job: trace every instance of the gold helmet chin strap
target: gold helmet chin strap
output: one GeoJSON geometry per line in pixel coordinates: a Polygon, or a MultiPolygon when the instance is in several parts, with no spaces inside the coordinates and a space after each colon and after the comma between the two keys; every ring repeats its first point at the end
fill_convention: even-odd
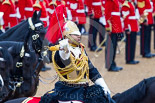
{"type": "Polygon", "coordinates": [[[65,35],[65,36],[78,46],[79,45],[81,44],[75,40],[68,34],[65,35]]]}

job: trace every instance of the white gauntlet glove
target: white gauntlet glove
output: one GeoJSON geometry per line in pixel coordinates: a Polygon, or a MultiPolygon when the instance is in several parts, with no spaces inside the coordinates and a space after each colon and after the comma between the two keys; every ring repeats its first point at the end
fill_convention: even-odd
{"type": "Polygon", "coordinates": [[[96,80],[95,83],[97,85],[99,85],[103,88],[105,95],[109,94],[110,96],[111,93],[105,82],[103,78],[100,78],[96,80]]]}
{"type": "Polygon", "coordinates": [[[69,46],[68,39],[64,39],[64,40],[59,41],[60,47],[59,53],[60,57],[64,60],[68,59],[70,56],[70,51],[69,46]]]}

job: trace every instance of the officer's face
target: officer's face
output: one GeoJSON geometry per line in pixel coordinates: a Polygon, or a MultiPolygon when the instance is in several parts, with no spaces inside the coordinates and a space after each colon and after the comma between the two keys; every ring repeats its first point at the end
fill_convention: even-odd
{"type": "MultiPolygon", "coordinates": [[[[71,37],[76,41],[80,43],[81,41],[81,35],[70,34],[71,37]]],[[[74,43],[70,40],[69,41],[70,43],[74,43]]]]}

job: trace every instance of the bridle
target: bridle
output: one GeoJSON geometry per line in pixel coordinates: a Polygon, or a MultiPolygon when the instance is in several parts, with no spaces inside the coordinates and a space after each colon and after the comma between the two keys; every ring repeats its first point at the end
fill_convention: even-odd
{"type": "Polygon", "coordinates": [[[43,29],[39,27],[44,26],[40,23],[34,25],[32,21],[32,18],[28,18],[28,22],[30,27],[33,32],[34,30],[34,34],[31,36],[32,40],[32,45],[34,49],[36,52],[37,54],[38,52],[39,56],[42,48],[42,42],[40,36],[39,37],[40,32],[38,31],[40,30],[43,29]],[[38,30],[37,28],[39,28],[39,30],[38,30]]]}

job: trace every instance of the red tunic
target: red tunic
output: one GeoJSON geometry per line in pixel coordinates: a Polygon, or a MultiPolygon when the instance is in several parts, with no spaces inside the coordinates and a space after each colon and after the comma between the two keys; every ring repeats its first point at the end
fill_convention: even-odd
{"type": "Polygon", "coordinates": [[[32,4],[33,6],[33,1],[31,0],[19,0],[18,3],[19,11],[21,16],[22,17],[18,20],[21,21],[30,17],[32,17],[33,13],[33,9],[32,4]]]}
{"type": "Polygon", "coordinates": [[[87,0],[86,3],[88,7],[88,15],[92,13],[93,13],[94,17],[95,18],[99,18],[103,16],[102,9],[101,10],[102,5],[101,0],[87,0]]]}
{"type": "Polygon", "coordinates": [[[137,0],[137,5],[140,15],[143,15],[145,11],[146,12],[148,13],[147,18],[148,25],[149,24],[153,24],[154,23],[152,14],[153,10],[153,6],[152,8],[150,0],[137,0]]]}
{"type": "Polygon", "coordinates": [[[118,0],[106,0],[105,5],[105,15],[106,21],[107,23],[106,28],[110,28],[110,26],[109,21],[111,23],[112,29],[112,33],[122,33],[123,31],[121,22],[120,17],[120,12],[119,7],[120,9],[119,5],[118,0]]]}
{"type": "Polygon", "coordinates": [[[84,8],[84,4],[82,0],[78,0],[78,7],[76,11],[78,19],[78,24],[85,24],[86,22],[86,17],[84,8]]]}
{"type": "Polygon", "coordinates": [[[16,25],[17,25],[17,17],[16,13],[15,6],[11,0],[9,0],[10,4],[6,4],[6,2],[4,5],[4,0],[1,8],[2,13],[3,11],[4,13],[4,17],[3,15],[4,23],[4,28],[8,26],[12,27],[16,25]]]}
{"type": "Polygon", "coordinates": [[[122,15],[124,20],[124,30],[128,29],[129,30],[133,32],[137,32],[139,29],[138,25],[138,21],[135,14],[135,10],[134,6],[131,2],[125,1],[122,6],[122,10],[120,11],[122,11],[122,15]]]}

